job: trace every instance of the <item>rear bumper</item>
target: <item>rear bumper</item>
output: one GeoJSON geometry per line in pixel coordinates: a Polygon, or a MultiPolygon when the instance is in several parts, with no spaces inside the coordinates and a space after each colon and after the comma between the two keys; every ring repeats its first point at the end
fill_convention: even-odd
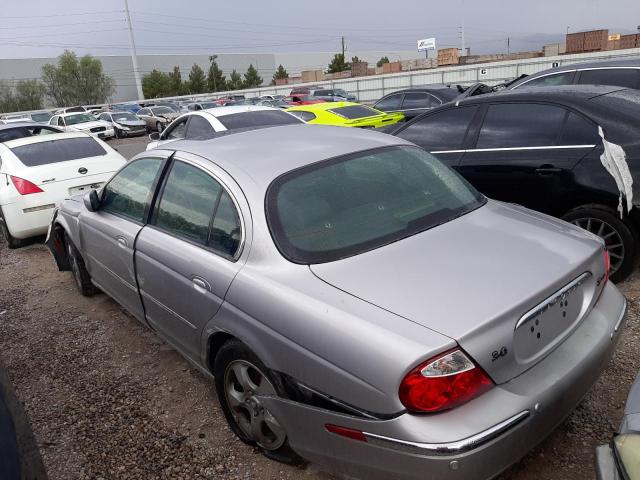
{"type": "Polygon", "coordinates": [[[433,415],[416,415],[405,413],[389,420],[371,420],[354,417],[277,398],[265,398],[264,402],[286,428],[291,445],[299,454],[332,472],[357,478],[402,480],[492,478],[518,460],[550,434],[571,412],[599,377],[615,349],[626,310],[625,299],[612,284],[608,284],[596,306],[574,333],[553,352],[534,367],[508,382],[497,386],[485,394],[454,410],[433,415]],[[366,442],[353,440],[329,433],[323,428],[327,424],[334,424],[365,432],[366,442]]]}
{"type": "MultiPolygon", "coordinates": [[[[3,213],[7,227],[12,236],[18,239],[26,239],[32,237],[46,234],[50,222],[55,208],[55,204],[47,204],[51,207],[40,210],[25,212],[23,208],[29,208],[19,202],[3,206],[3,213]]],[[[45,203],[42,207],[46,207],[45,203]]]]}

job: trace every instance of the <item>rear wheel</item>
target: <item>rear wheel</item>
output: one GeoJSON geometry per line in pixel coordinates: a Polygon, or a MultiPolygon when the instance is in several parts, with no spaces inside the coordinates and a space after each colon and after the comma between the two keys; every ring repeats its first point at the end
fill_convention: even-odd
{"type": "Polygon", "coordinates": [[[266,456],[281,462],[293,465],[301,465],[306,462],[290,448],[284,428],[258,397],[262,395],[267,396],[278,396],[279,382],[246,345],[236,339],[230,340],[221,347],[215,359],[214,367],[215,383],[218,396],[225,417],[231,429],[239,439],[250,445],[259,447],[266,456]]]}
{"type": "Polygon", "coordinates": [[[1,207],[0,210],[0,230],[8,245],[8,249],[15,249],[21,247],[24,243],[22,240],[14,238],[9,231],[1,207]]]}
{"type": "Polygon", "coordinates": [[[604,208],[595,207],[581,207],[571,211],[563,217],[564,220],[574,224],[602,238],[609,253],[611,264],[611,272],[610,277],[613,282],[620,282],[629,276],[633,269],[637,249],[632,227],[619,218],[617,214],[604,208]]]}
{"type": "Polygon", "coordinates": [[[90,275],[86,269],[84,262],[80,254],[69,238],[65,237],[68,259],[72,274],[79,291],[82,295],[88,297],[92,296],[97,292],[96,287],[92,284],[90,275]]]}

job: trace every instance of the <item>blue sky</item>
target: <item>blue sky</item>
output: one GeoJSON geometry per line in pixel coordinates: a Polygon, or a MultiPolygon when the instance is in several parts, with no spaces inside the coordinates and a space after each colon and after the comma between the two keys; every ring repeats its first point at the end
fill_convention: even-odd
{"type": "MultiPolygon", "coordinates": [[[[412,50],[419,38],[436,37],[439,47],[460,46],[459,30],[464,18],[466,42],[474,54],[506,50],[506,38],[511,37],[511,50],[538,50],[543,43],[561,40],[568,26],[572,31],[603,27],[618,32],[635,32],[640,20],[640,0],[485,0],[481,1],[451,0],[447,2],[418,0],[375,1],[355,0],[325,0],[306,2],[302,0],[225,2],[210,0],[129,0],[139,53],[202,53],[320,51],[338,51],[342,34],[346,37],[347,50],[412,50]]],[[[124,0],[82,0],[30,0],[26,2],[3,0],[0,28],[0,58],[46,57],[59,55],[66,47],[81,54],[128,54],[128,40],[124,15],[124,0]]]]}

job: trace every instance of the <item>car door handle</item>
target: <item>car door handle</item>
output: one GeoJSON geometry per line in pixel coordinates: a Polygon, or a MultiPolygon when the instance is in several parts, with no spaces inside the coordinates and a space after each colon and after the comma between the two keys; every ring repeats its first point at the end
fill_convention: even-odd
{"type": "Polygon", "coordinates": [[[125,247],[129,246],[128,245],[127,241],[124,237],[118,236],[116,239],[120,246],[125,247]]]}
{"type": "Polygon", "coordinates": [[[211,289],[210,284],[205,280],[199,277],[194,277],[192,278],[192,282],[193,284],[195,289],[199,291],[210,291],[211,289]]]}
{"type": "Polygon", "coordinates": [[[562,172],[562,168],[552,167],[544,167],[544,166],[535,169],[536,173],[540,174],[541,175],[549,175],[556,174],[562,172]]]}

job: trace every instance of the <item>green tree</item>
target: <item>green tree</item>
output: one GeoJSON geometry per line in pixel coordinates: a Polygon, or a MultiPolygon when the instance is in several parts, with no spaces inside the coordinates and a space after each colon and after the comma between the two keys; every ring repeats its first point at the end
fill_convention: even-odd
{"type": "Polygon", "coordinates": [[[355,57],[352,57],[351,61],[352,65],[354,63],[359,63],[360,61],[360,60],[357,56],[353,56],[355,57]]]}
{"type": "Polygon", "coordinates": [[[175,96],[180,95],[184,92],[185,88],[182,81],[181,76],[180,68],[178,66],[174,66],[173,71],[168,74],[170,82],[169,85],[169,90],[165,96],[175,96]]]}
{"type": "Polygon", "coordinates": [[[251,63],[247,70],[247,71],[244,75],[243,88],[252,88],[260,86],[263,82],[263,80],[258,74],[257,70],[256,70],[251,63]]]}
{"type": "Polygon", "coordinates": [[[202,68],[198,64],[194,63],[189,74],[188,86],[189,92],[193,94],[197,94],[206,92],[207,85],[207,81],[206,76],[202,68]]]}
{"type": "Polygon", "coordinates": [[[22,80],[17,82],[15,88],[11,88],[7,82],[0,82],[0,112],[9,112],[35,110],[43,108],[43,100],[45,87],[39,80],[22,80]]]}
{"type": "Polygon", "coordinates": [[[142,79],[142,87],[145,98],[155,98],[169,96],[172,91],[171,79],[169,74],[154,69],[149,73],[144,75],[142,79]]]}
{"type": "Polygon", "coordinates": [[[390,62],[387,56],[383,56],[377,63],[377,67],[381,67],[386,63],[390,63],[390,62]]]}
{"type": "Polygon", "coordinates": [[[207,87],[208,91],[213,92],[226,90],[226,85],[227,83],[226,78],[222,71],[219,67],[216,61],[218,55],[213,55],[209,57],[210,62],[210,66],[207,75],[207,87]]]}
{"type": "Polygon", "coordinates": [[[343,54],[339,53],[334,55],[334,57],[328,67],[328,73],[335,73],[345,71],[351,68],[349,63],[345,62],[345,58],[343,54]]]}
{"type": "Polygon", "coordinates": [[[83,104],[106,103],[115,91],[115,84],[112,78],[104,74],[101,61],[87,54],[79,59],[75,53],[67,50],[58,57],[58,65],[47,64],[42,67],[42,80],[45,85],[47,95],[53,99],[58,107],[83,104]]]}
{"type": "Polygon", "coordinates": [[[273,76],[271,83],[271,85],[275,85],[276,84],[276,80],[281,79],[285,79],[289,78],[289,75],[285,68],[284,68],[282,64],[280,64],[277,69],[273,76]]]}
{"type": "Polygon", "coordinates": [[[241,75],[234,69],[230,75],[230,79],[227,82],[227,90],[238,90],[242,88],[243,87],[241,75]]]}

